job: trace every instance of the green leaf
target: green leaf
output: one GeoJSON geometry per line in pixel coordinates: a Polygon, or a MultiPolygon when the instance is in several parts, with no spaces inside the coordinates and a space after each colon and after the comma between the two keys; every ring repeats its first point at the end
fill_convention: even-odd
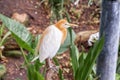
{"type": "Polygon", "coordinates": [[[41,64],[39,60],[36,60],[34,63],[35,69],[36,71],[40,71],[39,70],[44,64],[42,62],[41,64]]]}
{"type": "Polygon", "coordinates": [[[7,37],[12,33],[8,31],[0,41],[0,46],[2,46],[6,40],[7,38],[7,37]]]}
{"type": "Polygon", "coordinates": [[[117,67],[116,71],[119,75],[120,73],[120,44],[119,46],[119,50],[117,62],[117,67]]]}
{"type": "Polygon", "coordinates": [[[22,55],[21,51],[17,50],[8,50],[3,52],[5,56],[18,58],[22,56],[22,55]]]}
{"type": "Polygon", "coordinates": [[[78,73],[82,75],[80,75],[81,77],[82,78],[76,80],[86,80],[91,72],[95,62],[102,49],[104,41],[104,37],[103,37],[98,41],[97,41],[93,48],[94,49],[91,49],[86,58],[84,63],[85,63],[83,68],[82,69],[82,70],[78,73]],[[82,73],[81,74],[81,72],[82,72],[82,73]]]}
{"type": "Polygon", "coordinates": [[[116,79],[114,80],[120,80],[120,74],[117,74],[116,72],[116,79]]]}
{"type": "Polygon", "coordinates": [[[34,41],[36,41],[32,44],[35,46],[33,46],[35,49],[34,56],[37,56],[39,51],[39,49],[40,41],[39,41],[41,37],[39,34],[38,36],[36,36],[34,41]]]}
{"type": "Polygon", "coordinates": [[[30,64],[31,65],[27,65],[27,72],[28,80],[44,80],[44,78],[39,72],[39,70],[36,70],[34,65],[30,64]]]}
{"type": "Polygon", "coordinates": [[[75,76],[75,73],[77,70],[79,66],[77,58],[76,51],[77,47],[75,45],[71,45],[70,50],[70,54],[72,65],[74,73],[75,76]]]}
{"type": "Polygon", "coordinates": [[[0,80],[1,78],[6,72],[7,71],[5,66],[2,64],[0,64],[0,80]]]}
{"type": "Polygon", "coordinates": [[[65,80],[62,74],[63,74],[63,72],[60,68],[59,70],[59,76],[60,80],[65,80]]]}
{"type": "Polygon", "coordinates": [[[73,32],[71,28],[69,28],[70,42],[70,54],[72,65],[72,66],[74,73],[74,77],[75,75],[75,74],[79,66],[78,60],[79,54],[79,52],[77,48],[74,44],[75,37],[75,33],[74,35],[73,32]]]}
{"type": "Polygon", "coordinates": [[[28,32],[27,30],[23,24],[20,24],[20,23],[5,16],[1,14],[0,13],[0,18],[1,20],[8,29],[10,31],[11,31],[12,34],[15,39],[19,45],[20,46],[25,49],[30,50],[28,51],[34,52],[32,48],[31,47],[32,37],[30,33],[29,34],[29,30],[28,32]]]}
{"type": "Polygon", "coordinates": [[[80,53],[82,54],[80,55],[78,63],[79,63],[79,67],[77,69],[75,73],[74,71],[75,75],[75,79],[76,79],[80,78],[80,74],[79,73],[82,69],[84,66],[84,61],[85,57],[84,59],[84,53],[80,53]]]}
{"type": "Polygon", "coordinates": [[[67,37],[64,43],[65,44],[62,44],[58,52],[58,54],[65,52],[67,49],[68,51],[68,49],[71,44],[71,40],[72,40],[73,43],[76,37],[75,32],[70,28],[69,27],[67,33],[68,31],[67,36],[67,37]],[[70,37],[71,34],[73,36],[72,39],[70,37]]]}
{"type": "Polygon", "coordinates": [[[44,80],[44,77],[38,72],[40,71],[35,71],[35,75],[34,73],[35,77],[33,80],[44,80]]]}
{"type": "MultiPolygon", "coordinates": [[[[117,63],[117,69],[116,71],[119,75],[120,73],[120,62],[118,65],[117,63]]],[[[120,59],[120,58],[118,58],[118,62],[120,59]]]]}
{"type": "Polygon", "coordinates": [[[27,67],[27,74],[28,80],[34,80],[34,79],[33,75],[34,77],[33,69],[33,65],[32,67],[31,65],[27,67]]]}
{"type": "Polygon", "coordinates": [[[2,36],[4,29],[4,25],[2,25],[4,24],[0,25],[0,38],[2,36]]]}

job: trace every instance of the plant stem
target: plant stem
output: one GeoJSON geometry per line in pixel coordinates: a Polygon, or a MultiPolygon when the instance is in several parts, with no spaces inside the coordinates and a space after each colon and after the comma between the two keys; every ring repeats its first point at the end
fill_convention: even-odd
{"type": "Polygon", "coordinates": [[[11,35],[11,34],[10,30],[9,32],[7,32],[3,38],[2,38],[0,42],[0,46],[2,46],[6,38],[10,35],[11,35]]]}
{"type": "Polygon", "coordinates": [[[24,49],[20,47],[22,54],[24,58],[26,64],[28,65],[29,63],[27,59],[23,50],[24,49]]]}

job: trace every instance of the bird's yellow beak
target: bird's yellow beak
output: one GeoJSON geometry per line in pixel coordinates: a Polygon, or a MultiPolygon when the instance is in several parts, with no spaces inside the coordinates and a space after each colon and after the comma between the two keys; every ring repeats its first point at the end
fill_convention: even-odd
{"type": "Polygon", "coordinates": [[[73,27],[71,26],[76,26],[77,27],[79,25],[69,23],[69,26],[73,27]]]}

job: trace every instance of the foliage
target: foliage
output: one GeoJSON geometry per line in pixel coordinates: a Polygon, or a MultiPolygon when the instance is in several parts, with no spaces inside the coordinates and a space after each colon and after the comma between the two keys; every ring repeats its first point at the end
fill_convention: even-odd
{"type": "Polygon", "coordinates": [[[27,75],[28,73],[28,79],[31,80],[44,80],[43,76],[36,70],[34,65],[30,64],[32,65],[30,65],[26,68],[28,68],[27,75]]]}
{"type": "MultiPolygon", "coordinates": [[[[14,37],[16,41],[19,45],[21,48],[21,50],[23,54],[24,60],[25,58],[25,63],[27,68],[27,72],[28,78],[29,80],[33,80],[33,78],[37,80],[42,80],[44,79],[42,74],[39,73],[39,71],[40,67],[44,64],[40,63],[37,59],[34,63],[31,64],[31,60],[35,57],[33,56],[37,56],[34,54],[34,51],[37,52],[36,50],[38,42],[40,38],[40,37],[39,35],[35,37],[32,37],[31,35],[27,30],[24,25],[20,24],[20,23],[5,16],[1,14],[0,13],[0,18],[2,21],[6,26],[11,33],[13,37],[14,37]],[[30,54],[26,55],[25,54],[22,48],[23,48],[29,51],[29,53],[30,54]],[[33,43],[32,40],[32,39],[34,39],[33,43]]],[[[67,37],[68,39],[64,42],[67,42],[63,45],[62,45],[59,51],[59,53],[66,51],[69,46],[70,46],[70,41],[71,43],[70,39],[70,35],[68,31],[68,35],[67,37]]],[[[62,72],[62,70],[59,70],[60,75],[59,73],[59,75],[61,79],[63,79],[62,72]]],[[[75,35],[75,34],[76,33],[72,34],[75,35]]]]}
{"type": "Polygon", "coordinates": [[[116,80],[120,80],[120,74],[117,74],[116,72],[116,80]]]}
{"type": "Polygon", "coordinates": [[[5,42],[10,38],[8,38],[11,33],[10,31],[6,32],[5,32],[3,23],[1,26],[0,24],[0,59],[6,58],[1,54],[3,54],[4,46],[5,42]]]}
{"type": "Polygon", "coordinates": [[[34,61],[36,62],[32,64],[28,61],[22,48],[21,49],[21,50],[23,54],[25,61],[27,69],[27,74],[28,80],[44,80],[44,79],[43,75],[39,73],[39,70],[42,65],[43,64],[39,63],[38,59],[37,61],[34,61]]]}
{"type": "Polygon", "coordinates": [[[67,12],[66,5],[67,7],[70,3],[71,2],[75,1],[73,0],[44,0],[44,3],[48,4],[45,6],[48,6],[50,9],[51,21],[58,20],[64,18],[64,15],[66,17],[69,22],[70,20],[69,13],[67,12]]]}
{"type": "Polygon", "coordinates": [[[20,23],[5,16],[1,14],[0,13],[0,18],[1,20],[8,29],[12,34],[12,35],[20,46],[32,52],[33,53],[34,52],[33,49],[32,50],[30,43],[31,45],[32,40],[32,36],[31,35],[24,26],[25,25],[20,24],[20,23]]]}
{"type": "MultiPolygon", "coordinates": [[[[23,54],[24,60],[25,58],[25,63],[27,68],[27,72],[28,78],[30,80],[44,80],[44,76],[43,78],[44,72],[42,75],[39,71],[39,70],[42,66],[43,64],[38,61],[40,60],[37,60],[33,63],[31,63],[31,61],[36,55],[35,56],[34,51],[37,52],[36,50],[38,42],[40,38],[40,36],[32,37],[32,35],[28,32],[24,26],[24,25],[21,24],[16,21],[13,20],[8,18],[3,15],[0,14],[0,18],[6,26],[21,48],[21,50],[23,54]],[[23,48],[27,50],[28,50],[29,54],[26,55],[23,50],[23,48]],[[32,42],[32,39],[34,39],[34,42],[32,42]],[[26,45],[23,45],[24,44],[26,45]]],[[[68,28],[68,34],[67,38],[65,42],[61,47],[59,51],[59,53],[61,53],[65,51],[69,48],[70,48],[70,54],[72,66],[74,74],[74,76],[75,80],[85,80],[89,78],[89,80],[91,79],[92,80],[93,77],[90,76],[94,76],[91,73],[95,72],[94,71],[93,67],[96,59],[100,52],[102,48],[103,42],[104,42],[103,38],[98,41],[92,49],[91,48],[88,54],[82,53],[80,55],[78,49],[74,43],[75,38],[75,34],[73,30],[70,28],[68,28]]],[[[65,80],[64,79],[62,75],[62,70],[59,70],[59,76],[61,80],[65,80]]],[[[58,61],[56,59],[56,65],[59,65],[58,61]]]]}
{"type": "Polygon", "coordinates": [[[117,69],[116,70],[117,74],[119,74],[120,76],[120,46],[119,44],[118,56],[117,65],[117,69]]]}
{"type": "Polygon", "coordinates": [[[1,80],[2,77],[6,72],[7,71],[5,66],[1,64],[0,65],[0,80],[1,80]]]}
{"type": "Polygon", "coordinates": [[[8,37],[11,33],[9,31],[6,33],[5,34],[6,35],[2,35],[4,34],[4,26],[3,23],[0,27],[0,47],[3,46],[6,41],[8,37]]]}
{"type": "Polygon", "coordinates": [[[1,14],[0,13],[0,18],[2,21],[6,26],[11,33],[13,38],[15,38],[16,42],[18,43],[21,48],[21,50],[23,54],[23,56],[25,60],[25,64],[27,68],[27,72],[28,78],[30,80],[35,80],[33,79],[40,80],[44,80],[43,75],[40,74],[38,68],[42,66],[39,62],[40,61],[35,61],[35,63],[31,64],[30,59],[34,57],[34,53],[33,55],[35,49],[31,47],[33,47],[32,43],[33,45],[32,40],[32,36],[27,30],[24,26],[25,25],[20,24],[20,23],[5,16],[1,14]],[[29,51],[29,53],[30,54],[26,55],[25,54],[22,48],[23,48],[29,51]]]}
{"type": "Polygon", "coordinates": [[[118,53],[118,58],[117,63],[116,76],[116,80],[120,80],[120,46],[119,44],[118,53]]]}
{"type": "MultiPolygon", "coordinates": [[[[79,53],[77,47],[73,44],[75,43],[71,42],[70,51],[71,60],[73,69],[74,75],[75,80],[87,80],[88,79],[90,75],[95,62],[95,61],[97,58],[99,54],[102,49],[103,43],[104,43],[104,39],[102,38],[97,42],[96,43],[92,49],[91,48],[87,55],[88,56],[84,57],[84,53],[83,53],[79,55],[79,53]]],[[[74,36],[71,36],[71,40],[72,38],[74,36]]]]}
{"type": "Polygon", "coordinates": [[[120,73],[120,51],[118,54],[117,66],[117,69],[116,71],[119,75],[120,73]]]}

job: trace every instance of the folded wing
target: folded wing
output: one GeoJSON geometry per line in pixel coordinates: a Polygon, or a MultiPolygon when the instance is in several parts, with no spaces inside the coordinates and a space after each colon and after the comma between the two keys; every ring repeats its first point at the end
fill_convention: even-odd
{"type": "Polygon", "coordinates": [[[53,58],[59,49],[60,47],[63,34],[62,33],[58,28],[53,25],[52,25],[48,27],[44,32],[42,36],[40,41],[39,56],[40,62],[42,62],[47,58],[53,58]]]}

